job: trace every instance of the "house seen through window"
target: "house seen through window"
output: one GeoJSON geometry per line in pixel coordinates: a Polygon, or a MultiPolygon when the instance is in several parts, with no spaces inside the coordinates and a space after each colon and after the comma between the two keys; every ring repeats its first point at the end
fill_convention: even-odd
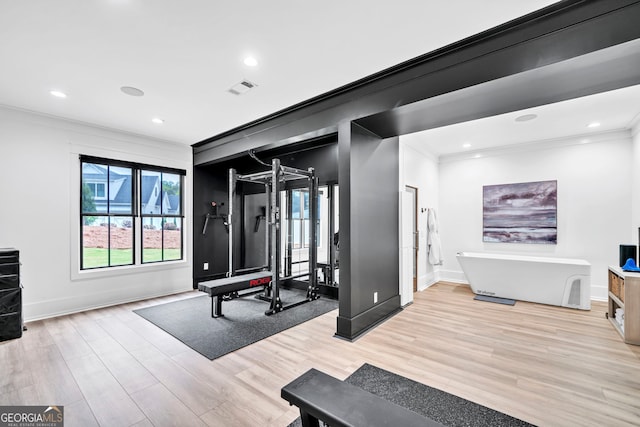
{"type": "Polygon", "coordinates": [[[183,217],[182,200],[184,171],[81,156],[81,210],[80,215],[82,231],[81,238],[81,269],[89,269],[183,259],[183,217]],[[136,259],[136,249],[139,245],[139,260],[136,259]]]}

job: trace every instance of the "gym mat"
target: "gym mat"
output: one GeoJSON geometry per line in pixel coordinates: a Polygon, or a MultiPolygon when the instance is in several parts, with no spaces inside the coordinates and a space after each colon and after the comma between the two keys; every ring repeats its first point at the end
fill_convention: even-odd
{"type": "MultiPolygon", "coordinates": [[[[443,391],[417,382],[369,364],[365,363],[350,376],[345,381],[393,403],[406,408],[449,427],[487,426],[498,427],[521,427],[533,425],[521,420],[443,391]]],[[[301,422],[299,417],[291,423],[288,427],[301,427],[301,422]]]]}
{"type": "MultiPolygon", "coordinates": [[[[212,360],[289,328],[338,308],[338,301],[324,297],[269,316],[264,314],[269,307],[268,303],[249,296],[223,302],[222,309],[224,317],[211,318],[211,298],[204,295],[187,299],[134,310],[139,315],[170,334],[197,352],[212,360]]],[[[307,291],[280,289],[280,297],[285,305],[304,299],[307,291]]]]}
{"type": "Polygon", "coordinates": [[[502,298],[484,295],[476,295],[473,300],[476,300],[495,303],[507,305],[514,305],[516,301],[512,299],[502,298]]]}

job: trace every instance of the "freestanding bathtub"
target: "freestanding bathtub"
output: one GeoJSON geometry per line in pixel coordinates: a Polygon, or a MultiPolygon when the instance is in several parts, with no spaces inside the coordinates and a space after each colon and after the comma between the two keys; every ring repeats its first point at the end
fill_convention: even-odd
{"type": "Polygon", "coordinates": [[[591,266],[586,260],[545,257],[466,252],[459,252],[456,257],[469,283],[472,290],[475,294],[492,296],[587,310],[591,309],[590,298],[590,282],[591,266]]]}

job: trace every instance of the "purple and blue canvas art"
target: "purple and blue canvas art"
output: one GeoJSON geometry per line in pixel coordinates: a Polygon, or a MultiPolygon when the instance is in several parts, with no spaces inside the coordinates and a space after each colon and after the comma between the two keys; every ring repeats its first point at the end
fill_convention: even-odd
{"type": "Polygon", "coordinates": [[[546,181],[510,184],[483,186],[483,242],[512,243],[557,244],[557,181],[546,181]]]}

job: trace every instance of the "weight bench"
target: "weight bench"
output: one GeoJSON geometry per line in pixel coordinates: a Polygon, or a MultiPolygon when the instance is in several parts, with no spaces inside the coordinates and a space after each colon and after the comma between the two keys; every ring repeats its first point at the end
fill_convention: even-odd
{"type": "Polygon", "coordinates": [[[339,380],[315,369],[311,369],[281,389],[281,397],[299,408],[303,427],[319,427],[319,419],[332,427],[362,426],[375,427],[380,426],[393,427],[398,426],[409,427],[413,426],[428,427],[444,427],[442,424],[379,397],[351,384],[339,380]]]}
{"type": "Polygon", "coordinates": [[[222,306],[223,296],[235,292],[259,286],[268,286],[272,279],[272,272],[259,272],[219,279],[212,280],[198,283],[198,289],[208,294],[211,298],[212,303],[211,310],[211,315],[213,318],[222,317],[222,306]]]}

